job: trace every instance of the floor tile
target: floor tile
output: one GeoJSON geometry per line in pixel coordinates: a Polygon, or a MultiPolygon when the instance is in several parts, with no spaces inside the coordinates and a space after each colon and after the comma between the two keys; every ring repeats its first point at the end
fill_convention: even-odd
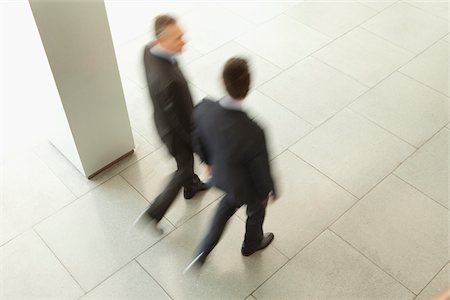
{"type": "Polygon", "coordinates": [[[307,58],[258,88],[258,90],[267,95],[313,125],[318,126],[343,108],[367,90],[367,88],[353,79],[313,58],[307,58]]]}
{"type": "Polygon", "coordinates": [[[443,266],[447,260],[448,210],[444,208],[395,176],[391,175],[381,183],[337,222],[332,226],[333,230],[384,270],[398,280],[416,294],[420,292],[425,286],[443,266]]]}
{"type": "MultiPolygon", "coordinates": [[[[39,234],[85,290],[90,290],[155,243],[164,236],[152,230],[141,231],[133,228],[132,224],[136,218],[148,204],[142,196],[123,180],[120,176],[116,176],[76,201],[58,213],[36,226],[36,230],[39,234]]],[[[160,222],[165,234],[173,228],[166,220],[160,222]]]]}
{"type": "Polygon", "coordinates": [[[171,299],[152,277],[146,272],[133,260],[133,261],[109,278],[107,280],[79,300],[103,300],[118,299],[116,300],[125,299],[141,300],[148,299],[171,299]]]}
{"type": "Polygon", "coordinates": [[[0,298],[9,300],[36,299],[78,299],[84,292],[42,241],[31,229],[0,248],[0,280],[1,284],[0,293],[0,298]],[[58,279],[57,285],[53,280],[58,279]]]}
{"type": "Polygon", "coordinates": [[[447,289],[449,288],[449,278],[450,270],[449,265],[448,263],[430,283],[418,296],[415,300],[423,300],[432,299],[443,292],[447,289]]]}
{"type": "Polygon", "coordinates": [[[311,131],[313,127],[305,121],[301,119],[293,113],[271,99],[257,91],[255,91],[248,96],[244,103],[248,115],[260,125],[265,132],[267,142],[269,150],[269,157],[272,158],[280,154],[285,150],[311,131]]]}
{"type": "MultiPolygon", "coordinates": [[[[156,151],[121,173],[124,178],[149,201],[152,202],[157,195],[161,192],[170,179],[172,174],[176,169],[176,164],[174,159],[170,157],[165,147],[156,151]]],[[[212,189],[206,192],[198,194],[194,199],[189,200],[185,200],[181,191],[175,200],[172,206],[167,212],[166,217],[170,222],[176,226],[180,225],[214,201],[219,198],[222,194],[218,189],[212,189]]],[[[203,180],[205,169],[196,162],[195,167],[196,172],[203,180]]]]}
{"type": "Polygon", "coordinates": [[[386,39],[394,44],[406,49],[415,53],[420,53],[448,33],[448,23],[441,19],[434,16],[406,3],[400,2],[393,5],[362,25],[360,26],[386,39]]]}
{"type": "Polygon", "coordinates": [[[408,3],[427,12],[444,19],[449,20],[449,2],[446,0],[424,0],[420,1],[416,0],[407,0],[407,4],[408,3]]]}
{"type": "Polygon", "coordinates": [[[360,3],[375,10],[380,11],[381,11],[387,8],[396,2],[398,2],[398,0],[382,0],[378,1],[370,0],[362,0],[358,2],[360,3]]]}
{"type": "Polygon", "coordinates": [[[421,146],[425,142],[448,122],[447,109],[449,99],[443,95],[400,73],[396,72],[367,93],[362,96],[349,106],[353,110],[363,115],[407,142],[417,147],[421,146]]]}
{"type": "Polygon", "coordinates": [[[351,76],[361,82],[369,86],[374,86],[382,80],[411,59],[414,55],[362,29],[358,28],[343,36],[314,54],[313,56],[351,76]]]}
{"type": "Polygon", "coordinates": [[[205,54],[216,49],[240,35],[244,33],[252,27],[253,24],[238,15],[228,10],[221,9],[217,4],[197,3],[192,11],[182,16],[179,21],[185,30],[186,41],[195,49],[202,54],[205,54]],[[233,23],[229,21],[233,19],[233,23]]]}
{"type": "MultiPolygon", "coordinates": [[[[264,226],[265,230],[275,233],[274,247],[290,258],[294,257],[299,251],[318,236],[324,230],[335,221],[358,200],[329,179],[293,154],[287,151],[272,161],[274,177],[279,198],[277,201],[268,206],[264,226]]],[[[246,219],[245,208],[241,208],[237,214],[244,222],[246,219]]]]}
{"type": "Polygon", "coordinates": [[[129,166],[141,159],[155,150],[155,148],[151,145],[141,136],[133,130],[133,134],[135,145],[134,153],[124,158],[112,166],[102,172],[91,179],[88,179],[75,168],[59,151],[49,142],[42,143],[36,146],[34,150],[36,153],[46,164],[59,179],[78,197],[79,197],[116,175],[129,166]]]}
{"type": "Polygon", "coordinates": [[[345,109],[327,122],[294,145],[291,150],[299,156],[335,181],[357,197],[361,197],[391,172],[414,151],[413,147],[393,136],[374,124],[349,110],[345,109]]]}
{"type": "Polygon", "coordinates": [[[2,176],[0,183],[1,198],[0,205],[0,245],[6,242],[15,236],[29,229],[29,228],[71,202],[75,200],[75,197],[41,160],[31,151],[23,151],[18,152],[0,165],[2,176]]]}
{"type": "Polygon", "coordinates": [[[251,1],[239,2],[231,1],[227,3],[220,3],[223,7],[229,10],[251,22],[256,24],[260,24],[268,21],[280,15],[284,12],[291,7],[295,5],[295,2],[277,2],[273,1],[269,2],[264,2],[257,0],[259,1],[251,1]]]}
{"type": "Polygon", "coordinates": [[[248,59],[251,75],[251,88],[254,88],[267,81],[282,71],[274,65],[245,48],[234,42],[230,42],[216,50],[189,64],[185,68],[188,80],[205,92],[211,97],[218,99],[222,97],[227,93],[223,85],[222,73],[225,63],[229,58],[237,56],[248,59]]]}
{"type": "Polygon", "coordinates": [[[406,65],[399,70],[401,72],[449,96],[449,66],[448,62],[450,58],[449,51],[449,45],[447,41],[441,40],[431,47],[416,57],[406,65]]]}
{"type": "Polygon", "coordinates": [[[288,16],[282,15],[258,27],[239,37],[236,41],[245,47],[278,66],[285,69],[293,65],[323,46],[331,40],[330,38],[300,23],[288,16]]]}
{"type": "Polygon", "coordinates": [[[450,135],[450,131],[446,128],[444,128],[402,164],[399,168],[394,171],[395,174],[430,197],[448,208],[450,207],[448,197],[449,182],[448,179],[448,166],[450,154],[448,144],[450,135]]]}
{"type": "Polygon", "coordinates": [[[415,296],[385,273],[374,265],[337,236],[327,230],[295,257],[278,272],[252,294],[258,299],[385,299],[411,299],[415,296]]]}
{"type": "Polygon", "coordinates": [[[264,281],[268,278],[288,260],[271,246],[266,249],[249,257],[243,257],[240,252],[241,244],[244,236],[245,224],[235,216],[230,219],[224,236],[208,258],[203,268],[198,272],[182,273],[189,263],[196,248],[206,230],[217,205],[212,205],[172,233],[166,238],[140,256],[138,261],[161,285],[174,299],[244,299],[264,281]]]}
{"type": "Polygon", "coordinates": [[[286,11],[286,14],[294,18],[300,22],[330,37],[336,38],[357,26],[376,14],[377,11],[357,2],[317,2],[305,1],[286,11]]]}

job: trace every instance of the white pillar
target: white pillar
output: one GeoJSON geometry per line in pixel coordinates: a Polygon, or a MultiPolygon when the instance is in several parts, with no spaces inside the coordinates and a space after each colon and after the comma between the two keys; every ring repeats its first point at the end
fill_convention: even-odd
{"type": "Polygon", "coordinates": [[[45,0],[29,0],[34,17],[53,75],[60,97],[61,103],[54,103],[53,112],[51,116],[52,133],[49,139],[86,177],[91,177],[112,163],[124,156],[133,152],[134,144],[109,26],[104,2],[96,0],[78,0],[74,1],[62,0],[53,1],[45,0]]]}

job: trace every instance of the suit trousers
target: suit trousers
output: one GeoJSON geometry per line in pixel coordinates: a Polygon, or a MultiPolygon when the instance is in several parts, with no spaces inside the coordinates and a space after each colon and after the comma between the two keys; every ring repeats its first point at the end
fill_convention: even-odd
{"type": "MultiPolygon", "coordinates": [[[[197,251],[197,255],[203,252],[202,256],[204,260],[208,254],[212,251],[219,241],[222,235],[228,221],[233,215],[243,204],[236,203],[235,199],[231,196],[228,193],[221,201],[216,211],[208,232],[197,251]]],[[[264,221],[266,206],[264,202],[252,202],[247,204],[247,211],[246,230],[244,240],[242,247],[249,248],[255,247],[259,244],[263,237],[263,230],[262,226],[264,221]]]]}
{"type": "Polygon", "coordinates": [[[162,137],[162,139],[170,154],[176,159],[177,169],[173,174],[171,179],[163,190],[154,200],[147,212],[151,217],[158,221],[161,220],[174,201],[182,187],[189,189],[195,189],[200,180],[193,170],[194,162],[193,154],[191,145],[188,144],[172,133],[162,137]]]}

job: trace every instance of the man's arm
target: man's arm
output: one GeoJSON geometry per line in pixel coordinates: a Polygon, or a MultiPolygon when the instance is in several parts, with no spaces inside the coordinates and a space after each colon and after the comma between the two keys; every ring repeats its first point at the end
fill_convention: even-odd
{"type": "Polygon", "coordinates": [[[165,89],[164,87],[164,97],[160,97],[160,104],[164,112],[167,121],[177,136],[179,136],[181,139],[189,144],[191,143],[191,138],[190,134],[191,128],[186,128],[180,121],[183,117],[190,121],[190,112],[184,112],[180,107],[183,95],[181,91],[182,87],[180,84],[175,81],[170,82],[165,89]],[[186,116],[181,115],[186,113],[186,116]]]}
{"type": "Polygon", "coordinates": [[[270,166],[265,136],[263,131],[260,129],[256,135],[255,133],[255,140],[252,144],[252,149],[250,153],[248,164],[252,180],[260,194],[261,200],[266,200],[272,192],[274,200],[276,197],[276,193],[273,180],[271,174],[270,166]]]}
{"type": "Polygon", "coordinates": [[[207,149],[206,149],[200,129],[199,125],[201,116],[200,115],[200,111],[202,103],[201,103],[195,107],[192,116],[192,142],[193,148],[195,153],[200,157],[201,161],[209,165],[210,163],[208,157],[207,149]]]}

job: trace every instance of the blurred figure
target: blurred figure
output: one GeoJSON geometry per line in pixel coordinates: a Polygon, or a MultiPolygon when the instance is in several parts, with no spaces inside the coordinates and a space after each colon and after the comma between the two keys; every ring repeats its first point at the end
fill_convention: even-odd
{"type": "Polygon", "coordinates": [[[218,207],[207,234],[201,243],[195,255],[194,259],[185,271],[194,265],[201,266],[209,254],[217,244],[225,228],[227,222],[241,205],[247,204],[247,212],[246,231],[241,250],[242,255],[248,256],[259,250],[263,249],[271,243],[274,237],[273,233],[264,234],[262,226],[265,216],[265,211],[269,198],[276,200],[273,181],[270,170],[268,155],[264,132],[255,122],[251,120],[243,110],[242,104],[249,90],[250,76],[247,61],[241,58],[231,58],[226,62],[223,72],[223,80],[227,91],[229,95],[217,102],[205,99],[194,109],[193,118],[193,143],[194,149],[205,163],[211,166],[212,172],[211,184],[226,192],[218,207]]]}
{"type": "Polygon", "coordinates": [[[184,187],[184,199],[192,199],[198,191],[202,191],[208,188],[193,171],[194,160],[191,139],[191,116],[193,108],[193,104],[187,82],[177,64],[177,54],[181,53],[185,44],[183,37],[183,32],[174,18],[168,15],[161,15],[155,18],[154,28],[156,40],[145,47],[144,54],[144,61],[148,86],[154,110],[154,119],[158,134],[170,153],[176,159],[177,169],[172,178],[160,195],[155,198],[151,206],[140,215],[136,223],[142,220],[153,221],[157,224],[163,217],[182,187],[184,187]]]}

